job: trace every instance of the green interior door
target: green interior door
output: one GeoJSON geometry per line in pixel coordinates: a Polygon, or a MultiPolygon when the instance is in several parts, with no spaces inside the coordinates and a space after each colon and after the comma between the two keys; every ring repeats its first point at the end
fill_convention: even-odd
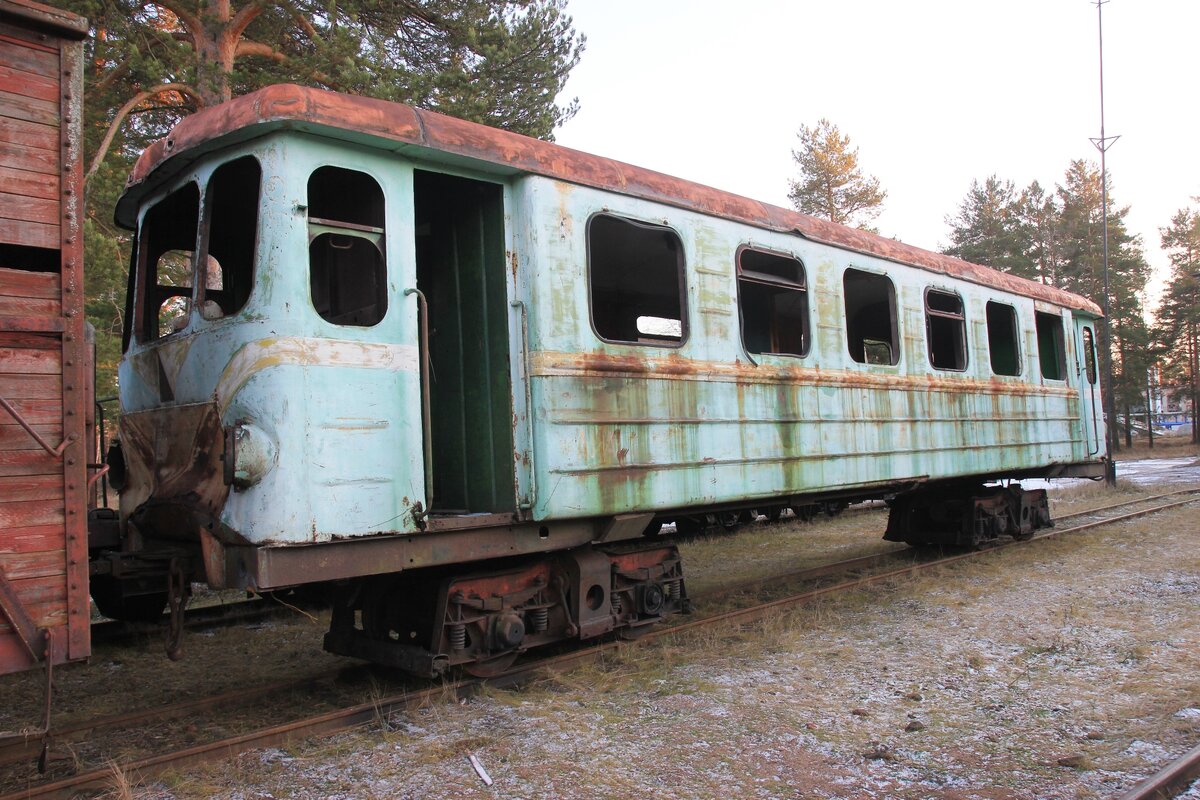
{"type": "Polygon", "coordinates": [[[428,302],[433,493],[431,508],[435,513],[510,512],[516,510],[511,397],[502,187],[496,184],[418,170],[414,178],[415,194],[417,281],[428,302]]]}

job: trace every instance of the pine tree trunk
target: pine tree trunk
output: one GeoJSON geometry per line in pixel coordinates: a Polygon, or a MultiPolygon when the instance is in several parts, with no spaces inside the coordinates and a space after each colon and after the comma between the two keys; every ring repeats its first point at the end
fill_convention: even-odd
{"type": "Polygon", "coordinates": [[[199,19],[201,23],[200,29],[191,31],[197,58],[197,91],[205,108],[232,99],[232,90],[230,81],[238,37],[230,35],[229,26],[231,18],[230,0],[209,0],[201,4],[199,19]]]}

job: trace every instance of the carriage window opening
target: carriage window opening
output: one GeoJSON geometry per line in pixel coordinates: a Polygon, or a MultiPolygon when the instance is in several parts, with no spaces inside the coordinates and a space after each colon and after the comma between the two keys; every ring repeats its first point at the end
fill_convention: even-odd
{"type": "Polygon", "coordinates": [[[1097,371],[1095,350],[1092,329],[1089,327],[1084,327],[1082,333],[1084,356],[1084,366],[1088,384],[1095,385],[1097,378],[1097,371]]]}
{"type": "Polygon", "coordinates": [[[738,252],[738,295],[744,345],[748,353],[804,356],[808,350],[808,302],[803,264],[795,258],[746,248],[738,252]]]}
{"type": "Polygon", "coordinates": [[[1066,380],[1065,347],[1062,319],[1061,315],[1043,312],[1035,312],[1035,321],[1037,334],[1041,371],[1044,378],[1052,380],[1066,380]]]}
{"type": "Polygon", "coordinates": [[[374,179],[364,173],[333,167],[322,167],[311,175],[308,187],[308,221],[310,264],[310,289],[314,307],[324,320],[339,325],[370,327],[382,321],[387,309],[387,281],[384,251],[384,199],[382,189],[374,179]]]}
{"type": "Polygon", "coordinates": [[[891,280],[886,276],[853,269],[846,269],[843,282],[845,296],[846,328],[849,351],[852,358],[859,363],[886,365],[896,365],[899,360],[898,337],[895,306],[895,291],[891,280]]]}
{"type": "Polygon", "coordinates": [[[201,315],[207,319],[215,319],[239,312],[249,298],[254,276],[254,259],[256,246],[261,169],[256,158],[247,156],[222,165],[213,174],[209,182],[205,199],[205,217],[208,230],[200,263],[203,280],[199,298],[201,315]]]}
{"type": "Polygon", "coordinates": [[[962,298],[955,293],[929,289],[926,293],[926,315],[929,361],[935,369],[962,371],[967,368],[966,328],[962,298]]]}
{"type": "Polygon", "coordinates": [[[609,215],[598,215],[590,220],[588,228],[590,296],[592,321],[596,333],[603,339],[610,341],[670,346],[679,344],[686,338],[684,264],[682,243],[674,231],[664,226],[647,224],[609,215]]]}
{"type": "Polygon", "coordinates": [[[989,301],[986,306],[986,318],[991,367],[994,374],[1016,376],[1021,372],[1016,311],[1014,307],[1010,305],[989,301]]]}
{"type": "Polygon", "coordinates": [[[183,330],[187,325],[192,302],[193,266],[199,216],[199,190],[195,184],[189,184],[170,195],[150,209],[143,218],[140,235],[137,260],[140,285],[140,329],[142,340],[148,341],[183,330]]]}

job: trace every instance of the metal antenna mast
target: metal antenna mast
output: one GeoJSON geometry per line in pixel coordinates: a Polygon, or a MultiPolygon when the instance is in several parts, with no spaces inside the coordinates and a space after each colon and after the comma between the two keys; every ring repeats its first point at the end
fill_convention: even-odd
{"type": "Polygon", "coordinates": [[[1110,321],[1108,206],[1106,151],[1121,137],[1105,135],[1102,8],[1109,0],[1095,0],[1098,13],[1100,94],[1100,137],[1089,139],[1100,152],[1101,164],[1103,235],[1103,306],[1102,347],[1105,361],[1104,380],[1104,407],[1106,419],[1106,438],[1108,458],[1106,470],[1106,484],[1115,485],[1116,479],[1113,455],[1115,418],[1115,401],[1112,388],[1112,355],[1110,321]]]}

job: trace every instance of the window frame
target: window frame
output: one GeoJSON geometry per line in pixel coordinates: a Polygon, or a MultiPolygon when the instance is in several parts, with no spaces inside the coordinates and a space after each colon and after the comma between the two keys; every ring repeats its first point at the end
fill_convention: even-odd
{"type": "Polygon", "coordinates": [[[1038,352],[1039,372],[1043,380],[1062,382],[1068,382],[1066,351],[1066,330],[1065,319],[1062,311],[1054,312],[1041,311],[1035,308],[1034,313],[1035,332],[1038,345],[1038,352]],[[1048,331],[1053,341],[1054,351],[1053,353],[1060,377],[1053,377],[1046,374],[1043,346],[1043,336],[1042,323],[1045,319],[1048,324],[1057,325],[1048,331]]]}
{"type": "Polygon", "coordinates": [[[147,345],[163,341],[188,331],[192,326],[192,312],[195,307],[195,299],[200,247],[200,218],[202,211],[204,196],[199,180],[194,174],[162,193],[153,203],[147,203],[139,219],[135,242],[131,257],[134,269],[131,275],[135,290],[131,335],[125,345],[126,351],[133,340],[142,345],[147,345]],[[147,237],[153,234],[146,227],[147,218],[164,203],[190,187],[196,194],[196,223],[193,233],[190,267],[191,284],[187,295],[177,294],[171,296],[187,297],[189,304],[187,324],[182,328],[164,333],[159,330],[157,314],[165,298],[156,302],[153,320],[155,334],[151,335],[150,329],[151,319],[148,313],[149,292],[153,291],[157,295],[159,286],[158,259],[169,250],[165,250],[157,255],[153,268],[148,262],[147,237]],[[154,273],[152,288],[150,272],[152,268],[154,273]]]}
{"type": "Polygon", "coordinates": [[[387,228],[389,200],[380,176],[361,167],[349,167],[339,163],[323,162],[312,165],[305,180],[305,199],[303,208],[305,216],[305,234],[304,259],[307,266],[306,286],[309,301],[308,306],[322,322],[340,329],[374,329],[385,322],[394,305],[391,291],[387,247],[387,228]],[[367,324],[346,323],[328,319],[317,306],[313,289],[313,244],[325,235],[341,236],[365,242],[373,248],[379,257],[378,267],[381,272],[378,293],[384,304],[382,311],[374,322],[367,324]],[[379,191],[380,210],[379,219],[383,224],[378,226],[312,215],[312,182],[317,173],[327,169],[356,174],[370,179],[379,191]]]}
{"type": "Polygon", "coordinates": [[[1081,329],[1081,335],[1085,378],[1090,386],[1096,386],[1098,378],[1098,364],[1096,355],[1095,336],[1092,325],[1083,325],[1081,329]]]}
{"type": "Polygon", "coordinates": [[[1020,316],[1015,304],[989,298],[985,303],[985,313],[984,318],[987,337],[989,357],[988,362],[990,371],[994,376],[1003,377],[1023,377],[1025,368],[1024,355],[1021,345],[1021,329],[1020,316]],[[1014,352],[1016,371],[1011,373],[997,372],[995,368],[994,352],[992,346],[991,324],[988,318],[987,308],[992,305],[1008,308],[1011,312],[1014,352]]]}
{"type": "MultiPolygon", "coordinates": [[[[201,200],[197,255],[195,267],[195,290],[194,303],[202,319],[209,322],[216,322],[237,317],[248,307],[255,293],[259,266],[257,257],[262,231],[264,171],[262,161],[255,153],[244,153],[228,159],[214,166],[205,181],[201,200]],[[207,290],[207,275],[200,275],[200,265],[206,262],[211,253],[212,213],[213,194],[211,190],[213,178],[225,167],[247,159],[253,161],[258,169],[258,178],[253,241],[250,254],[249,290],[243,303],[234,311],[210,318],[206,314],[204,308],[207,290]]],[[[225,275],[222,267],[222,278],[224,283],[225,275]]]]}
{"type": "Polygon", "coordinates": [[[845,336],[846,352],[852,363],[870,367],[884,367],[895,368],[900,365],[903,357],[896,283],[886,271],[850,265],[843,268],[841,285],[842,291],[843,332],[845,336]],[[882,342],[882,340],[863,338],[863,361],[856,358],[851,347],[849,308],[849,294],[846,281],[850,272],[857,273],[886,281],[888,289],[888,299],[890,315],[890,326],[891,342],[884,342],[891,347],[891,363],[870,362],[867,352],[867,342],[882,342]]]}
{"type": "Polygon", "coordinates": [[[737,248],[734,258],[737,306],[739,318],[739,331],[743,350],[747,355],[756,356],[766,355],[789,358],[806,358],[811,353],[813,344],[813,331],[811,321],[811,296],[809,292],[807,278],[807,269],[802,259],[790,252],[744,243],[737,248]],[[748,272],[756,277],[746,279],[749,283],[800,292],[803,296],[802,329],[801,333],[802,349],[799,353],[751,350],[746,339],[746,324],[742,290],[743,275],[748,272]],[[795,262],[798,266],[800,278],[799,282],[776,276],[743,268],[742,259],[746,252],[753,252],[795,262]]]}
{"type": "Polygon", "coordinates": [[[923,292],[926,328],[926,353],[930,367],[940,371],[965,373],[970,367],[970,351],[965,300],[960,293],[954,290],[928,285],[923,292]],[[959,354],[961,358],[962,367],[940,366],[934,363],[932,321],[931,317],[938,317],[944,319],[957,320],[959,324],[960,338],[959,354]],[[931,309],[929,299],[931,293],[956,298],[959,306],[959,313],[931,309]]]}
{"type": "MultiPolygon", "coordinates": [[[[690,340],[690,333],[687,276],[687,255],[683,238],[675,227],[664,221],[648,221],[606,208],[589,214],[584,229],[585,242],[587,307],[589,325],[594,336],[601,341],[609,344],[677,349],[681,348],[690,340]],[[643,341],[610,338],[601,334],[596,324],[594,288],[595,262],[593,251],[592,226],[594,221],[602,217],[614,219],[641,229],[669,232],[677,241],[676,268],[681,332],[679,340],[643,341]]],[[[638,314],[638,318],[652,314],[638,314]]]]}

